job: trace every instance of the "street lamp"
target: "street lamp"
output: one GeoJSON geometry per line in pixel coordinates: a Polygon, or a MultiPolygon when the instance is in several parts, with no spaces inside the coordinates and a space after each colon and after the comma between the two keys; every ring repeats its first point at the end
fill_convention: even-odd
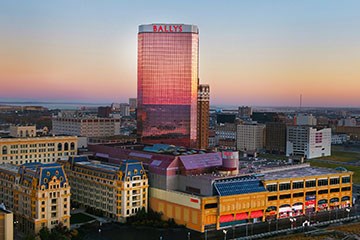
{"type": "Polygon", "coordinates": [[[349,218],[351,209],[348,207],[347,206],[346,210],[348,214],[348,218],[349,218]]]}
{"type": "Polygon", "coordinates": [[[268,224],[269,224],[268,227],[269,225],[268,231],[270,232],[271,219],[269,219],[268,224]]]}
{"type": "Polygon", "coordinates": [[[224,236],[224,240],[226,240],[226,235],[228,231],[228,230],[223,229],[225,230],[223,230],[224,236]]]}
{"type": "Polygon", "coordinates": [[[189,231],[188,233],[188,240],[190,240],[190,235],[191,235],[189,231]]]}
{"type": "Polygon", "coordinates": [[[292,225],[296,222],[296,218],[292,217],[290,217],[291,227],[292,230],[294,226],[292,225]]]}

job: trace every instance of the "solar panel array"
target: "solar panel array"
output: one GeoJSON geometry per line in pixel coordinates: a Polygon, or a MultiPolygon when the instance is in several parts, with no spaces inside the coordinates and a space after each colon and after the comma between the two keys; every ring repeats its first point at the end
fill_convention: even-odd
{"type": "Polygon", "coordinates": [[[262,182],[260,180],[252,178],[248,178],[242,179],[236,178],[238,179],[232,179],[221,181],[216,182],[215,181],[214,186],[217,192],[220,196],[225,196],[241,194],[260,192],[262,192],[266,191],[265,187],[264,187],[262,182]]]}

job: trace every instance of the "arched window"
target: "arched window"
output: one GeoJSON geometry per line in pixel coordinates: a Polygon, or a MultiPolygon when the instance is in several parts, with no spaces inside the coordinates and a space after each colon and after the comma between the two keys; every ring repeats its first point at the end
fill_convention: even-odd
{"type": "Polygon", "coordinates": [[[58,143],[58,151],[62,151],[62,144],[60,143],[58,143]]]}
{"type": "Polygon", "coordinates": [[[29,135],[29,133],[27,129],[26,131],[26,137],[30,136],[29,135]]]}
{"type": "Polygon", "coordinates": [[[73,142],[71,142],[70,146],[70,150],[75,150],[75,143],[73,142]]]}
{"type": "Polygon", "coordinates": [[[2,154],[5,155],[6,155],[8,151],[7,150],[7,146],[3,146],[2,149],[2,154]]]}
{"type": "Polygon", "coordinates": [[[68,151],[69,149],[69,144],[66,142],[64,145],[64,151],[68,151]]]}

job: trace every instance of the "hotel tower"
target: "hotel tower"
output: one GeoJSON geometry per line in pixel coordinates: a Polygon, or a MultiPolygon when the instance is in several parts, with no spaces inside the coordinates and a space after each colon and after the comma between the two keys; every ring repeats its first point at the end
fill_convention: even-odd
{"type": "Polygon", "coordinates": [[[161,143],[181,145],[187,147],[195,147],[197,139],[197,109],[198,75],[199,43],[198,27],[193,25],[175,24],[150,24],[148,25],[139,25],[138,42],[138,111],[137,109],[138,133],[143,143],[161,143]]]}

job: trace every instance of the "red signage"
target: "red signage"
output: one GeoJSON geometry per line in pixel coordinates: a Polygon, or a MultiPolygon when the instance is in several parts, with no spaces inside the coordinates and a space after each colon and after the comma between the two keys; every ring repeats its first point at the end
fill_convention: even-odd
{"type": "Polygon", "coordinates": [[[190,201],[196,203],[200,202],[199,201],[198,199],[190,198],[190,201]]]}
{"type": "Polygon", "coordinates": [[[153,32],[181,32],[183,31],[182,26],[183,25],[153,25],[153,32]]]}

